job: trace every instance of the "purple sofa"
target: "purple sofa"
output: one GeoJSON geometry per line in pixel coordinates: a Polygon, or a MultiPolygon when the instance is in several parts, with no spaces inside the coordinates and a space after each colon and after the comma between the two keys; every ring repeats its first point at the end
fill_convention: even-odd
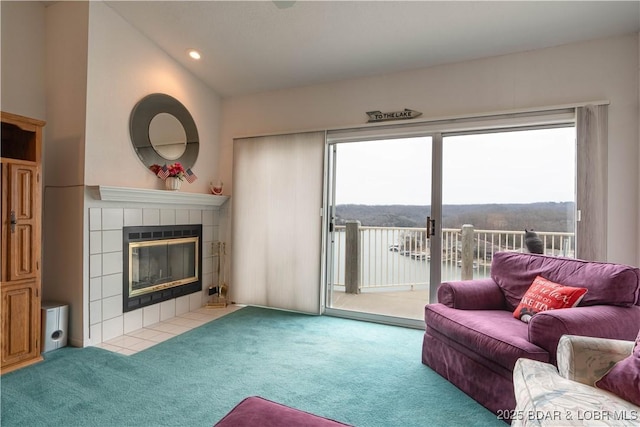
{"type": "Polygon", "coordinates": [[[263,398],[259,396],[251,396],[243,400],[218,422],[213,427],[288,427],[292,426],[317,427],[350,427],[349,425],[283,405],[263,398]]]}
{"type": "Polygon", "coordinates": [[[504,414],[515,408],[515,403],[512,375],[515,362],[521,357],[556,364],[556,349],[561,336],[567,334],[627,340],[634,340],[640,326],[640,269],[619,264],[603,263],[530,254],[501,252],[493,255],[490,278],[442,283],[438,289],[438,303],[426,304],[425,311],[426,328],[423,342],[422,361],[481,404],[495,413],[504,414]],[[587,292],[577,307],[545,311],[534,315],[528,324],[512,316],[513,312],[537,275],[562,285],[588,288],[587,292]]]}

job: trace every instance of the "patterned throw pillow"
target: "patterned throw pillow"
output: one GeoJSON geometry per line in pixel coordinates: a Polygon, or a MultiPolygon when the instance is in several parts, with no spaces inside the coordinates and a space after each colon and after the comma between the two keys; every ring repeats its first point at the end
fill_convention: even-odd
{"type": "Polygon", "coordinates": [[[513,313],[514,317],[528,323],[532,316],[537,313],[548,310],[563,308],[575,307],[582,299],[588,289],[566,286],[552,282],[540,276],[537,276],[523,297],[513,313]]]}
{"type": "Polygon", "coordinates": [[[615,364],[604,377],[595,382],[595,386],[601,389],[609,391],[626,400],[640,407],[640,331],[635,341],[634,349],[631,355],[615,364]]]}

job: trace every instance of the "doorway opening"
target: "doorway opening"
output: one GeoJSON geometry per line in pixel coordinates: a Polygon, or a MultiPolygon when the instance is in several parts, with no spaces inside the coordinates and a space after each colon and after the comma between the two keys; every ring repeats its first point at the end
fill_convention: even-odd
{"type": "Polygon", "coordinates": [[[432,136],[371,140],[334,144],[331,148],[330,162],[332,174],[331,196],[332,214],[330,238],[329,281],[327,288],[326,308],[367,315],[409,320],[409,323],[422,321],[425,302],[428,298],[431,255],[426,230],[426,218],[430,215],[431,193],[431,180],[432,136]]]}
{"type": "Polygon", "coordinates": [[[498,251],[528,252],[524,242],[525,230],[534,230],[542,240],[545,255],[574,257],[576,245],[576,133],[572,119],[561,124],[485,129],[474,131],[425,132],[396,137],[389,132],[378,138],[371,130],[361,138],[328,140],[327,193],[329,225],[327,236],[325,295],[325,312],[329,314],[422,328],[424,305],[436,301],[435,290],[442,281],[490,277],[491,256],[498,251]],[[470,248],[470,257],[463,253],[463,236],[470,248]]]}

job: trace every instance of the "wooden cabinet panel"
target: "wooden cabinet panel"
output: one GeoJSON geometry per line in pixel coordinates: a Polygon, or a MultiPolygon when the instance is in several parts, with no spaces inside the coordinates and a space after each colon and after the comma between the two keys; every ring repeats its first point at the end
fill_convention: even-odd
{"type": "Polygon", "coordinates": [[[41,254],[41,194],[40,171],[41,131],[44,122],[2,112],[1,169],[2,182],[1,205],[2,223],[0,252],[2,256],[0,275],[0,316],[1,320],[0,369],[2,374],[42,360],[40,353],[40,300],[41,276],[40,272],[41,254]]]}
{"type": "Polygon", "coordinates": [[[39,201],[38,168],[34,166],[20,164],[8,163],[8,170],[9,191],[8,198],[9,229],[7,234],[8,242],[8,281],[36,278],[38,272],[40,251],[39,232],[39,217],[40,205],[39,201]]]}
{"type": "Polygon", "coordinates": [[[2,366],[13,364],[39,357],[39,310],[40,304],[36,281],[30,281],[22,283],[9,285],[4,285],[1,293],[2,297],[2,366]]]}

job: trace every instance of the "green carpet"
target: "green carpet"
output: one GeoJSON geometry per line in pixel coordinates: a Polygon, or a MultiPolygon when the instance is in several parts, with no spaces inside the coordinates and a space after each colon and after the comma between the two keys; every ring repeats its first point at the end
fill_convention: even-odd
{"type": "Polygon", "coordinates": [[[505,426],[495,416],[421,363],[422,331],[322,316],[312,316],[252,307],[247,307],[132,356],[125,356],[94,348],[65,348],[46,353],[44,362],[1,376],[1,423],[2,427],[23,426],[212,426],[246,396],[257,395],[296,408],[358,426],[505,426]]]}

